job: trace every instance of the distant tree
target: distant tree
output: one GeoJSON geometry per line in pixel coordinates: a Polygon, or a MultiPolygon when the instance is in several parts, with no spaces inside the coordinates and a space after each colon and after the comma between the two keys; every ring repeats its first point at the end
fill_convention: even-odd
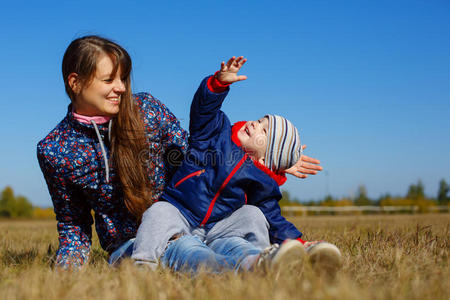
{"type": "Polygon", "coordinates": [[[16,208],[15,206],[16,211],[16,215],[22,217],[31,217],[33,213],[33,208],[32,204],[28,201],[28,199],[22,196],[18,196],[17,198],[16,196],[16,208]]]}
{"type": "Polygon", "coordinates": [[[450,190],[450,186],[448,185],[444,179],[442,179],[439,183],[439,187],[437,199],[439,205],[447,205],[450,201],[450,196],[448,196],[449,190],[450,190]]]}
{"type": "Polygon", "coordinates": [[[12,217],[12,209],[14,206],[14,202],[15,202],[13,189],[8,186],[2,191],[0,201],[0,216],[7,217],[12,217]]]}
{"type": "Polygon", "coordinates": [[[336,201],[331,195],[327,195],[324,199],[324,200],[320,202],[320,205],[323,206],[334,206],[336,201]]]}
{"type": "Polygon", "coordinates": [[[367,194],[367,190],[365,186],[364,185],[360,185],[358,188],[357,195],[355,199],[354,200],[354,204],[359,206],[370,205],[372,204],[372,201],[368,198],[367,194]]]}
{"type": "Polygon", "coordinates": [[[1,192],[0,205],[0,216],[5,217],[9,217],[13,218],[18,217],[31,217],[33,212],[33,208],[31,203],[23,196],[19,196],[15,197],[13,189],[8,186],[1,192]]]}
{"type": "Polygon", "coordinates": [[[425,199],[424,188],[422,181],[419,179],[417,184],[416,185],[414,184],[410,185],[410,186],[407,193],[406,198],[408,198],[414,201],[417,201],[425,199]]]}
{"type": "Polygon", "coordinates": [[[383,195],[379,197],[379,198],[376,202],[377,205],[382,205],[380,206],[387,205],[388,205],[392,203],[392,201],[393,197],[388,193],[387,193],[383,195]]]}
{"type": "Polygon", "coordinates": [[[353,201],[352,201],[348,198],[344,197],[334,202],[334,206],[340,206],[338,207],[347,206],[351,206],[353,205],[353,201]]]}
{"type": "Polygon", "coordinates": [[[317,201],[315,200],[311,200],[304,202],[303,205],[309,206],[313,206],[317,205],[317,201]]]}

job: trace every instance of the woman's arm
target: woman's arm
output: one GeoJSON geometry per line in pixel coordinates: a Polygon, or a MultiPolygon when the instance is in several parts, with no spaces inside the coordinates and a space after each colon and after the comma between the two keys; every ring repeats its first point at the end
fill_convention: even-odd
{"type": "Polygon", "coordinates": [[[188,132],[182,128],[179,121],[175,116],[163,103],[159,102],[160,106],[161,123],[162,137],[162,144],[165,149],[170,149],[175,147],[180,149],[184,153],[187,148],[188,132]]]}
{"type": "Polygon", "coordinates": [[[188,132],[182,128],[179,121],[173,113],[160,101],[152,96],[151,94],[145,93],[139,95],[140,99],[146,99],[146,100],[150,107],[152,114],[151,118],[157,122],[156,128],[158,128],[158,138],[157,142],[161,144],[162,151],[168,164],[167,168],[178,167],[183,158],[188,146],[188,132]]]}
{"type": "Polygon", "coordinates": [[[80,195],[77,196],[67,185],[63,177],[51,163],[48,158],[43,152],[47,152],[38,145],[38,160],[46,181],[51,196],[58,225],[57,225],[59,236],[59,247],[56,254],[56,265],[63,268],[80,267],[88,261],[91,242],[93,220],[90,212],[90,208],[85,201],[81,199],[80,195]]]}

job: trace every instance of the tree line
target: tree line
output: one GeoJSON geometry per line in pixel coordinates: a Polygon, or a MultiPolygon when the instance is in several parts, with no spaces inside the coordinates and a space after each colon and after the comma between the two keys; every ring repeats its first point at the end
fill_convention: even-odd
{"type": "MultiPolygon", "coordinates": [[[[359,186],[355,197],[349,197],[335,198],[328,194],[323,200],[302,202],[301,204],[313,206],[317,205],[324,206],[349,206],[353,205],[360,206],[370,205],[389,206],[417,206],[421,209],[431,206],[440,205],[450,205],[450,186],[443,178],[439,184],[438,191],[435,198],[426,197],[423,184],[420,180],[415,184],[411,184],[404,196],[392,196],[388,193],[383,195],[377,199],[372,199],[368,197],[367,190],[363,184],[359,186]]],[[[10,186],[6,186],[1,193],[0,204],[0,217],[7,218],[54,218],[55,216],[52,208],[46,208],[34,207],[26,197],[19,195],[15,196],[13,190],[10,186]]],[[[280,206],[291,205],[300,205],[300,199],[292,197],[288,191],[283,190],[280,202],[280,206]]]]}
{"type": "MultiPolygon", "coordinates": [[[[387,193],[376,199],[372,199],[368,197],[367,190],[364,185],[359,185],[355,197],[349,197],[335,198],[328,194],[324,199],[317,201],[310,201],[300,203],[304,205],[314,206],[318,205],[323,206],[364,206],[368,205],[389,206],[410,206],[414,205],[419,207],[419,209],[431,206],[441,205],[445,206],[450,204],[450,186],[443,178],[439,183],[439,187],[435,198],[426,197],[424,190],[424,186],[421,180],[414,184],[411,184],[404,196],[393,196],[387,193]]],[[[292,197],[289,192],[284,190],[282,193],[282,198],[280,202],[280,206],[287,205],[299,205],[300,201],[298,198],[292,197]]]]}
{"type": "Polygon", "coordinates": [[[55,219],[53,208],[44,208],[33,206],[29,200],[25,197],[20,195],[15,195],[13,190],[9,185],[2,190],[0,198],[0,218],[25,218],[48,219],[55,219]]]}
{"type": "Polygon", "coordinates": [[[23,217],[32,217],[33,213],[33,205],[29,202],[27,198],[23,196],[15,196],[12,188],[8,186],[1,192],[0,205],[0,217],[12,218],[23,217]]]}

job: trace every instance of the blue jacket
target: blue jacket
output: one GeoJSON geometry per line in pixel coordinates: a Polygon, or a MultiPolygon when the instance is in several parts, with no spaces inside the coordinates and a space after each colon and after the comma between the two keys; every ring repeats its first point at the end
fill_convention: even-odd
{"type": "Polygon", "coordinates": [[[183,162],[164,191],[161,198],[177,207],[193,227],[204,226],[207,230],[213,227],[216,222],[227,217],[246,203],[260,207],[270,225],[269,234],[272,242],[280,243],[288,238],[298,238],[303,234],[282,216],[278,202],[281,198],[280,190],[276,181],[264,171],[256,166],[243,150],[232,141],[232,127],[228,118],[220,109],[229,89],[222,93],[213,93],[208,87],[207,83],[209,76],[203,80],[194,96],[190,112],[190,133],[188,150],[183,162]]]}
{"type": "MultiPolygon", "coordinates": [[[[99,133],[98,137],[93,125],[80,123],[74,119],[70,106],[66,117],[37,145],[37,154],[40,166],[46,180],[58,222],[59,244],[56,260],[57,264],[63,266],[80,266],[88,261],[91,243],[93,218],[91,209],[94,213],[96,231],[102,248],[110,253],[123,243],[136,235],[137,225],[135,218],[130,214],[124,204],[121,184],[109,159],[110,149],[108,134],[108,124],[98,125],[99,133]]],[[[187,146],[187,132],[183,130],[174,115],[159,101],[147,93],[135,94],[136,101],[140,108],[149,142],[149,150],[139,154],[149,160],[149,176],[154,186],[154,200],[160,196],[165,185],[175,170],[175,165],[167,162],[167,152],[176,149],[184,151],[187,146]]]]}

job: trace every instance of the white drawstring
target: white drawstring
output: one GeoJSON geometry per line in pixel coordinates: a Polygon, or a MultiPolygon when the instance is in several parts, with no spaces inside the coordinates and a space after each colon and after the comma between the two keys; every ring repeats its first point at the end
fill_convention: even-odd
{"type": "MultiPolygon", "coordinates": [[[[99,130],[96,123],[92,120],[91,121],[92,125],[93,124],[95,131],[97,135],[98,140],[100,144],[101,149],[103,156],[104,161],[106,170],[106,182],[109,183],[109,167],[108,160],[105,149],[104,145],[103,140],[101,137],[99,130]]],[[[110,136],[111,120],[108,127],[109,129],[108,136],[110,139],[110,136]]]]}

